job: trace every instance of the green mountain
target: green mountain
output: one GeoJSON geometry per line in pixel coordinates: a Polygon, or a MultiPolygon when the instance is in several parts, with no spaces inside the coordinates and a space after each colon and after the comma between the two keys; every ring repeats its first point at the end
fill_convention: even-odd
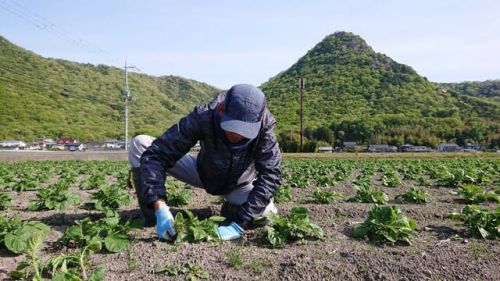
{"type": "MultiPolygon", "coordinates": [[[[124,70],[104,65],[81,64],[59,59],[47,59],[16,46],[0,36],[0,139],[23,139],[27,141],[44,137],[76,137],[82,140],[101,140],[109,138],[123,138],[124,132],[124,70]]],[[[215,96],[218,90],[207,84],[175,76],[156,77],[137,73],[129,73],[129,87],[133,99],[129,104],[129,136],[145,133],[158,136],[181,117],[192,110],[193,106],[206,101],[215,96]]]]}
{"type": "MultiPolygon", "coordinates": [[[[261,86],[268,97],[268,103],[278,122],[278,130],[282,147],[289,150],[296,150],[299,132],[300,96],[297,78],[304,77],[306,85],[304,92],[304,132],[311,149],[320,141],[340,144],[344,141],[356,141],[360,143],[387,143],[397,145],[405,143],[435,146],[440,142],[449,141],[461,144],[477,142],[493,147],[500,146],[500,81],[452,83],[434,83],[419,75],[409,66],[396,62],[386,55],[377,53],[360,37],[348,32],[338,32],[326,37],[288,69],[275,76],[261,86]]],[[[0,139],[23,139],[27,141],[44,137],[76,137],[82,140],[100,140],[110,138],[124,138],[124,73],[122,69],[103,65],[81,64],[63,60],[45,58],[16,46],[0,36],[0,139]]],[[[129,73],[130,94],[135,98],[129,103],[129,136],[143,133],[158,135],[191,110],[195,104],[207,101],[217,93],[217,89],[207,84],[175,76],[156,77],[137,73],[129,73]]]]}
{"type": "MultiPolygon", "coordinates": [[[[495,98],[488,98],[469,87],[470,92],[460,90],[460,85],[432,83],[409,66],[396,62],[386,55],[377,53],[360,37],[348,32],[337,32],[325,38],[290,67],[265,83],[261,87],[268,97],[268,102],[273,113],[279,122],[278,129],[282,143],[286,146],[286,142],[296,142],[300,126],[300,94],[298,86],[298,77],[305,78],[304,100],[304,134],[310,140],[318,140],[331,143],[334,136],[336,142],[355,141],[362,143],[387,143],[397,145],[408,143],[434,146],[443,141],[456,141],[460,144],[468,142],[479,142],[492,145],[499,145],[500,135],[500,102],[495,98]]],[[[496,87],[492,95],[499,95],[496,87]]]]}

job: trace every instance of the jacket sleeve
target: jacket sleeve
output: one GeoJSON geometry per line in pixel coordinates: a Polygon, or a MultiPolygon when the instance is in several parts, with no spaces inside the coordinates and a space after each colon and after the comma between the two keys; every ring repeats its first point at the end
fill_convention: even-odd
{"type": "Polygon", "coordinates": [[[196,143],[200,138],[201,134],[201,130],[196,109],[191,113],[183,118],[176,124],[171,127],[162,135],[153,141],[151,145],[141,156],[140,163],[141,183],[143,187],[147,204],[151,207],[154,202],[161,198],[166,199],[165,181],[166,177],[166,170],[174,166],[177,161],[187,153],[196,143]]]}
{"type": "Polygon", "coordinates": [[[281,184],[282,180],[281,161],[281,155],[276,137],[274,131],[274,126],[270,126],[266,131],[257,145],[255,153],[255,167],[257,174],[257,179],[253,182],[254,187],[250,192],[246,202],[241,205],[236,222],[244,228],[250,227],[254,218],[262,214],[265,208],[270,202],[270,201],[277,189],[281,184]]]}

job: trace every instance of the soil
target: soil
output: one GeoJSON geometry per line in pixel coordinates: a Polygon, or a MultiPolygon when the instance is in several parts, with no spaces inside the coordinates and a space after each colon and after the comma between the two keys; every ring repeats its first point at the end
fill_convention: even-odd
{"type": "MultiPolygon", "coordinates": [[[[500,245],[498,240],[488,240],[465,238],[462,223],[443,218],[452,211],[460,211],[465,205],[449,193],[449,187],[425,187],[434,200],[427,204],[401,204],[395,201],[389,203],[399,206],[405,215],[416,220],[418,237],[412,239],[412,244],[374,245],[368,241],[351,238],[351,231],[356,224],[365,220],[373,204],[339,202],[332,204],[310,204],[306,198],[312,188],[293,188],[293,201],[278,204],[279,212],[285,214],[296,205],[305,206],[309,211],[311,220],[323,228],[326,237],[321,240],[307,240],[290,243],[278,248],[271,248],[264,240],[262,227],[247,231],[243,239],[233,242],[220,242],[192,244],[184,243],[176,244],[158,241],[154,228],[133,229],[130,233],[132,241],[129,251],[121,253],[93,253],[91,260],[92,268],[101,265],[106,267],[106,280],[185,280],[187,275],[180,273],[176,276],[170,276],[166,273],[155,274],[155,270],[166,265],[173,265],[179,269],[189,263],[200,267],[209,274],[209,280],[494,280],[500,280],[500,245]],[[241,259],[241,264],[231,263],[229,258],[231,254],[241,259]]],[[[45,260],[60,253],[54,243],[75,220],[87,217],[100,217],[99,212],[76,207],[67,208],[63,213],[56,211],[30,212],[26,211],[27,202],[35,197],[35,192],[12,193],[14,199],[10,208],[2,212],[6,217],[18,213],[23,219],[40,220],[50,225],[52,230],[45,242],[42,256],[45,260]]],[[[218,198],[209,195],[202,189],[192,189],[193,200],[182,209],[189,209],[202,218],[219,214],[220,204],[218,198]]],[[[11,254],[4,249],[0,249],[0,280],[8,280],[8,273],[25,257],[11,254]]],[[[354,195],[355,191],[350,180],[337,184],[332,190],[342,193],[348,198],[354,195]]],[[[134,196],[134,204],[119,210],[122,218],[139,218],[140,213],[134,196]]],[[[395,188],[382,187],[391,199],[407,190],[411,182],[406,182],[403,186],[395,188]]],[[[76,184],[71,190],[79,194],[83,203],[90,201],[89,193],[94,191],[80,191],[76,184]]],[[[499,204],[489,203],[482,205],[493,209],[499,204]]],[[[181,209],[173,208],[174,213],[181,209]]]]}

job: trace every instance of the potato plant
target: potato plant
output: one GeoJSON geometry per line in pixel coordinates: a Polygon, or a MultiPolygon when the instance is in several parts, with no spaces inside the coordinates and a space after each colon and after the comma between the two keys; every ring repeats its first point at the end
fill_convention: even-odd
{"type": "Polygon", "coordinates": [[[121,252],[127,249],[130,242],[127,233],[130,229],[130,222],[120,223],[119,215],[115,213],[113,216],[103,218],[97,221],[93,221],[88,218],[75,222],[75,225],[67,229],[63,236],[59,240],[59,242],[67,246],[74,245],[77,247],[85,247],[94,243],[97,241],[104,244],[105,248],[110,252],[121,252]]]}
{"type": "Polygon", "coordinates": [[[168,186],[167,189],[167,204],[170,206],[177,207],[187,205],[191,199],[191,194],[190,189],[187,188],[181,189],[176,186],[172,184],[172,185],[168,186]]]}
{"type": "Polygon", "coordinates": [[[476,204],[483,203],[487,201],[490,201],[498,203],[500,202],[500,196],[493,191],[485,191],[483,187],[475,185],[464,185],[458,187],[456,191],[450,191],[451,194],[457,195],[467,203],[470,204],[476,204]]]}
{"type": "Polygon", "coordinates": [[[52,280],[92,280],[96,281],[100,280],[104,280],[105,272],[105,268],[101,266],[91,273],[90,277],[88,277],[89,261],[90,255],[95,252],[99,252],[102,247],[102,243],[96,239],[91,241],[88,245],[75,252],[65,253],[61,254],[50,259],[47,263],[53,277],[52,280]]]}
{"type": "Polygon", "coordinates": [[[10,276],[15,279],[21,279],[21,278],[26,280],[30,279],[35,280],[42,280],[43,263],[39,255],[41,249],[46,235],[46,231],[36,229],[32,229],[26,236],[26,246],[22,250],[22,252],[25,256],[25,260],[19,263],[14,271],[10,272],[10,276]]]}
{"type": "Polygon", "coordinates": [[[38,221],[21,221],[18,217],[6,218],[0,215],[0,246],[5,246],[11,253],[19,254],[26,250],[29,245],[29,240],[32,234],[36,232],[43,232],[45,233],[49,231],[49,227],[46,225],[38,221]]]}
{"type": "Polygon", "coordinates": [[[4,192],[0,192],[0,210],[4,210],[8,207],[9,207],[11,203],[12,197],[10,194],[11,193],[4,192]]]}
{"type": "Polygon", "coordinates": [[[292,200],[292,190],[290,186],[286,185],[283,185],[279,187],[274,195],[274,202],[277,203],[281,203],[288,202],[292,200]]]}
{"type": "Polygon", "coordinates": [[[120,208],[120,206],[128,206],[131,202],[131,198],[127,191],[118,185],[105,185],[100,187],[98,191],[91,195],[94,201],[96,209],[106,212],[111,210],[112,211],[116,210],[120,208]]]}
{"type": "Polygon", "coordinates": [[[175,215],[175,229],[177,233],[175,243],[182,242],[196,243],[204,241],[211,241],[219,239],[217,231],[218,222],[219,223],[225,220],[225,218],[220,216],[213,216],[205,220],[200,220],[191,212],[185,209],[185,216],[181,211],[175,215]]]}
{"type": "Polygon", "coordinates": [[[385,204],[388,200],[388,196],[384,193],[382,189],[371,188],[367,186],[356,186],[357,194],[353,197],[348,199],[349,202],[371,203],[381,204],[385,204]]]}
{"type": "Polygon", "coordinates": [[[401,179],[399,175],[396,171],[392,169],[385,170],[382,178],[383,185],[389,187],[396,187],[402,184],[402,183],[401,179]]]}
{"type": "Polygon", "coordinates": [[[308,215],[308,210],[304,207],[295,207],[291,209],[290,213],[284,216],[274,215],[269,216],[269,218],[271,225],[265,227],[265,234],[268,242],[274,247],[278,247],[288,241],[300,240],[308,237],[323,238],[324,234],[322,229],[317,225],[311,222],[308,215]]]}
{"type": "Polygon", "coordinates": [[[337,192],[333,191],[329,191],[320,189],[321,188],[316,188],[313,192],[313,193],[308,196],[310,200],[314,203],[323,204],[331,204],[344,197],[343,196],[343,195],[337,192]]]}
{"type": "Polygon", "coordinates": [[[489,239],[495,239],[500,238],[500,207],[496,207],[496,209],[481,208],[475,205],[468,205],[462,209],[461,213],[452,213],[447,216],[449,218],[463,221],[466,228],[466,234],[472,237],[478,238],[489,239]]]}
{"type": "Polygon", "coordinates": [[[65,209],[69,205],[78,205],[80,202],[79,198],[76,194],[68,192],[68,185],[64,182],[58,182],[60,183],[53,184],[48,187],[44,189],[39,189],[37,193],[37,198],[30,203],[28,210],[32,211],[49,210],[58,209],[56,210],[61,210],[65,209]]]}
{"type": "Polygon", "coordinates": [[[369,214],[367,219],[353,230],[352,234],[354,238],[359,238],[368,237],[369,240],[375,243],[382,243],[386,242],[395,243],[398,241],[402,241],[411,244],[410,239],[417,236],[415,231],[416,227],[415,221],[403,215],[398,207],[394,206],[384,206],[374,205],[369,214]]]}
{"type": "Polygon", "coordinates": [[[423,203],[427,203],[431,202],[431,196],[424,190],[426,189],[411,187],[408,191],[400,195],[396,196],[396,200],[399,200],[404,203],[415,203],[419,204],[423,203]]]}
{"type": "Polygon", "coordinates": [[[105,174],[97,172],[98,173],[93,173],[87,180],[83,181],[80,185],[80,189],[88,190],[93,189],[97,189],[102,186],[106,185],[105,176],[105,174]]]}

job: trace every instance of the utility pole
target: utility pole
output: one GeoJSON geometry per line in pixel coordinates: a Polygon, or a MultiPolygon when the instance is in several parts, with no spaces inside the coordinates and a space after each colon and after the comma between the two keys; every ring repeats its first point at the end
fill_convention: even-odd
{"type": "Polygon", "coordinates": [[[303,137],[304,133],[303,128],[303,90],[305,87],[305,81],[301,76],[299,79],[300,97],[300,152],[303,152],[303,137]]]}
{"type": "Polygon", "coordinates": [[[124,94],[125,106],[125,150],[128,151],[128,101],[132,99],[131,98],[128,83],[128,69],[134,69],[139,70],[134,66],[127,66],[127,62],[125,60],[125,67],[124,65],[125,75],[125,90],[124,94]]]}

